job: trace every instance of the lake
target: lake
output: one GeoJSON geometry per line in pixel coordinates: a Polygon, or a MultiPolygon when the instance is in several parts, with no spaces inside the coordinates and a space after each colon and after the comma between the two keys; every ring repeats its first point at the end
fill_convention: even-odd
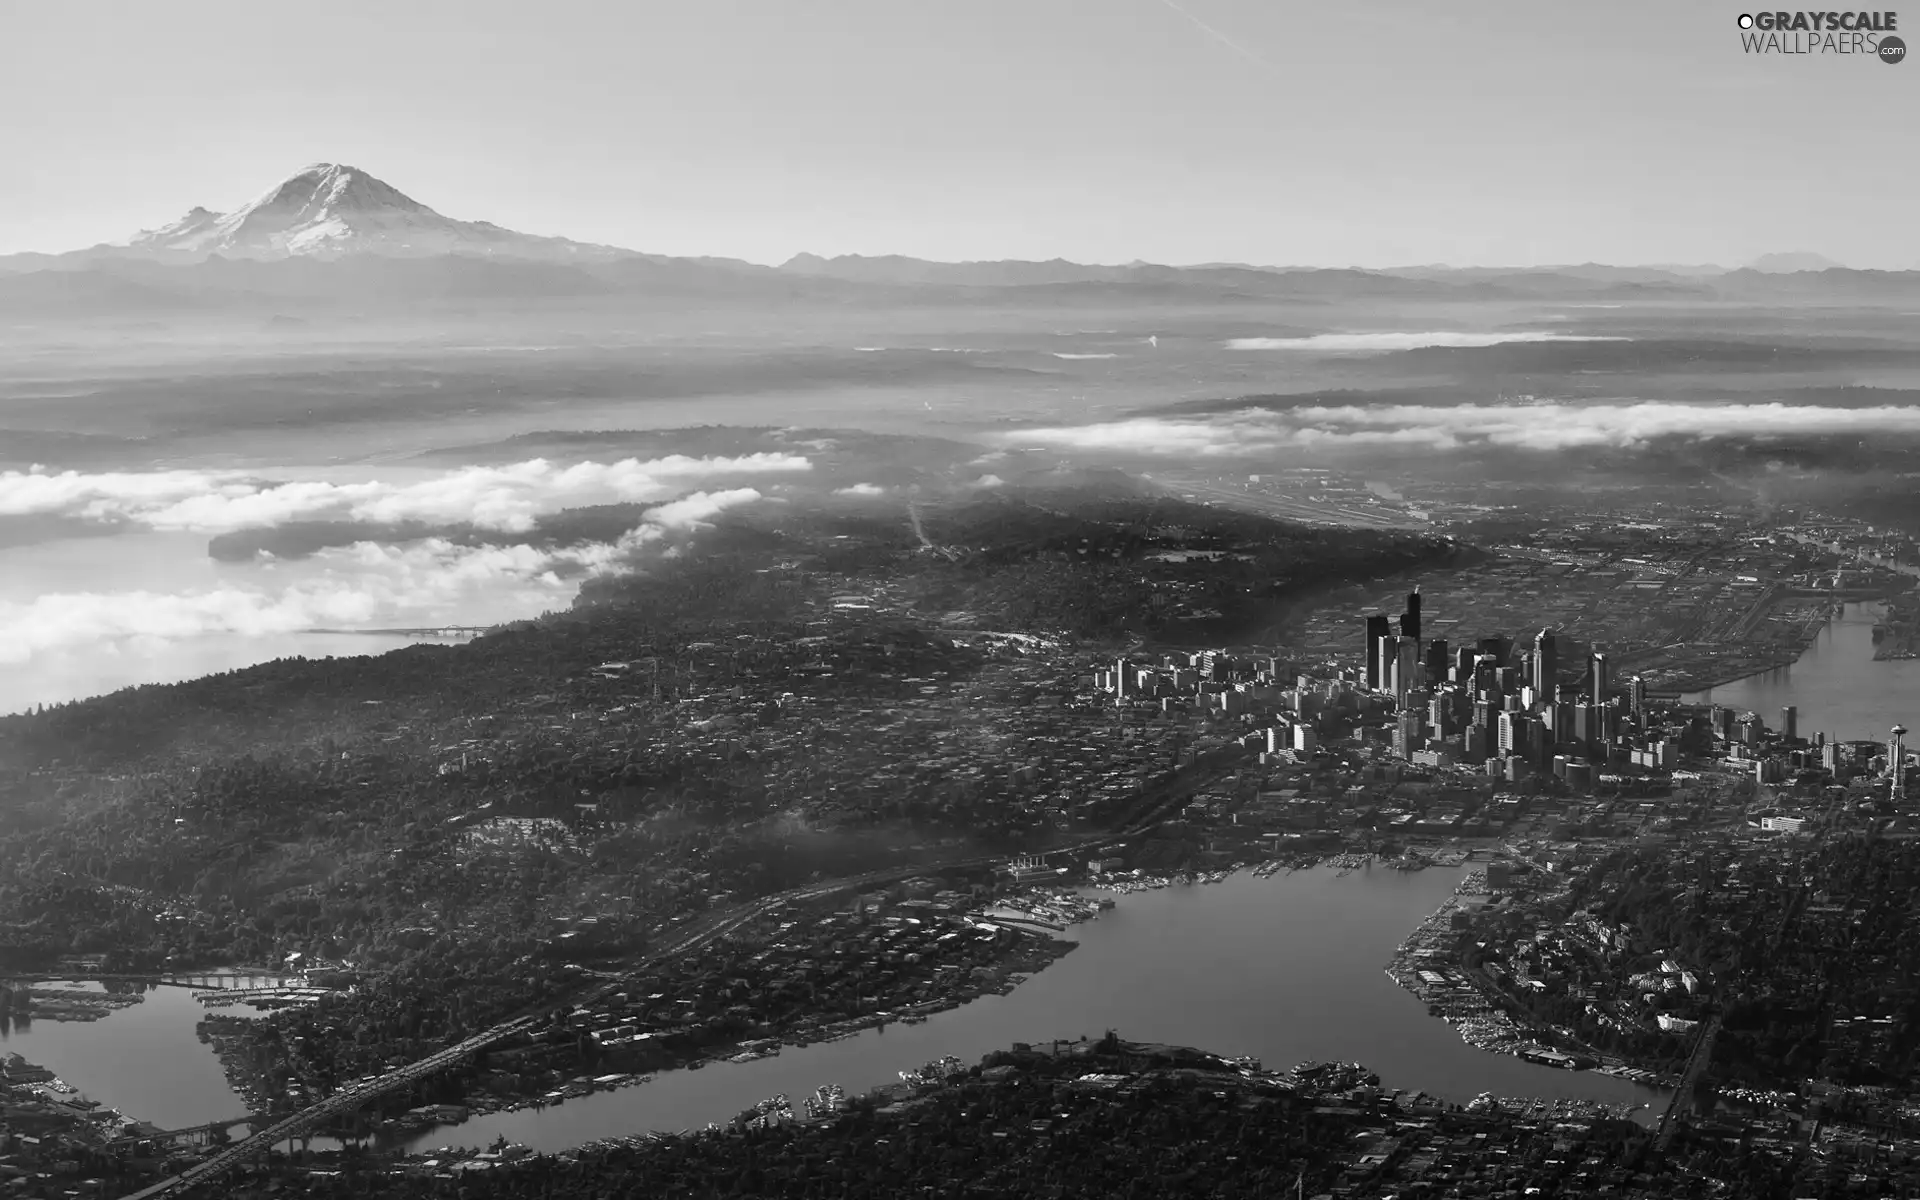
{"type": "MultiPolygon", "coordinates": [[[[194,1027],[207,1010],[186,987],[160,986],[147,989],[144,1000],[92,1022],[40,1020],[0,1028],[0,1053],[15,1052],[48,1069],[84,1095],[124,1114],[170,1130],[245,1115],[248,1106],[232,1091],[211,1048],[198,1042],[194,1027]]],[[[97,983],[43,985],[105,990],[97,983]]],[[[220,1009],[236,1015],[252,1015],[254,1009],[220,1009]]]]}
{"type": "Polygon", "coordinates": [[[851,1095],[897,1079],[897,1072],[949,1054],[970,1062],[1013,1043],[1100,1036],[1110,1027],[1129,1039],[1189,1044],[1228,1055],[1252,1054],[1270,1068],[1282,1070],[1304,1059],[1360,1060],[1379,1072],[1388,1087],[1413,1087],[1463,1104],[1481,1092],[1636,1103],[1657,1101],[1661,1093],[1598,1073],[1561,1071],[1473,1049],[1384,973],[1402,939],[1449,895],[1462,877],[1460,868],[1402,872],[1381,868],[1346,875],[1323,868],[1259,879],[1243,873],[1219,885],[1166,888],[1117,898],[1116,908],[1067,932],[1079,947],[1005,996],[989,995],[917,1025],[896,1025],[742,1064],[716,1063],[697,1071],[664,1072],[648,1084],[573,1099],[553,1108],[486,1115],[409,1138],[411,1147],[485,1146],[499,1136],[548,1152],[604,1137],[702,1127],[780,1092],[796,1098],[823,1084],[838,1083],[851,1095]]]}
{"type": "Polygon", "coordinates": [[[1792,665],[1685,696],[1689,703],[1709,703],[1756,713],[1773,729],[1781,728],[1780,708],[1789,704],[1798,708],[1798,732],[1805,738],[1821,731],[1841,740],[1883,740],[1894,723],[1920,727],[1920,660],[1873,661],[1872,628],[1882,610],[1876,602],[1849,603],[1792,665]]]}
{"type": "MultiPolygon", "coordinates": [[[[1358,1060],[1379,1071],[1386,1086],[1416,1088],[1463,1103],[1479,1093],[1657,1103],[1662,1093],[1597,1073],[1560,1071],[1473,1049],[1384,973],[1402,939],[1454,890],[1462,869],[1336,871],[1323,868],[1258,879],[1244,873],[1218,885],[1179,887],[1118,897],[1115,909],[1067,932],[1079,947],[1005,996],[989,995],[917,1025],[897,1025],[743,1064],[715,1063],[700,1070],[664,1072],[647,1084],[572,1100],[548,1109],[490,1114],[409,1137],[409,1147],[482,1146],[499,1136],[550,1152],[604,1137],[694,1128],[725,1119],[778,1092],[795,1098],[825,1083],[839,1083],[851,1094],[896,1081],[898,1072],[950,1053],[970,1062],[1015,1042],[1102,1035],[1109,1027],[1128,1038],[1195,1045],[1225,1054],[1252,1054],[1276,1070],[1306,1059],[1358,1060]]],[[[247,1108],[228,1086],[211,1049],[197,1041],[193,1026],[204,1011],[185,988],[161,987],[144,1002],[88,1025],[40,1021],[0,1043],[47,1067],[103,1104],[170,1129],[240,1115],[247,1108]]]]}

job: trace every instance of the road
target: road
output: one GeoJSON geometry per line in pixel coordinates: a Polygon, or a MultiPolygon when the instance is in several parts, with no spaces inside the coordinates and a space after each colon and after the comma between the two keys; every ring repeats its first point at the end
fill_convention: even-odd
{"type": "Polygon", "coordinates": [[[1657,1128],[1653,1143],[1656,1152],[1665,1153],[1678,1129],[1678,1119],[1691,1105],[1694,1088],[1711,1059],[1713,1043],[1721,1024],[1721,1015],[1715,1012],[1701,1028],[1680,1081],[1657,1128]]]}
{"type": "MultiPolygon", "coordinates": [[[[465,1059],[480,1050],[537,1026],[559,1002],[550,1000],[416,1062],[392,1070],[376,1079],[353,1085],[259,1131],[186,1170],[121,1198],[135,1200],[175,1195],[218,1178],[241,1163],[283,1141],[308,1133],[315,1127],[465,1059]]],[[[787,904],[922,875],[991,867],[1007,860],[1005,854],[998,854],[928,864],[894,867],[789,889],[715,914],[707,914],[671,931],[624,976],[606,982],[567,1003],[589,1005],[631,986],[630,977],[702,947],[745,924],[787,904]]],[[[1045,854],[1085,854],[1146,830],[1159,820],[1169,805],[1222,773],[1222,756],[1211,758],[1142,790],[1141,806],[1123,831],[1049,849],[1045,854]]]]}

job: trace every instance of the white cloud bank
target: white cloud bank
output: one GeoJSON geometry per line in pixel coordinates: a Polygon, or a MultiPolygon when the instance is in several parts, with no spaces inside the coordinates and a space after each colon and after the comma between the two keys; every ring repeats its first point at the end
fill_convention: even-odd
{"type": "Polygon", "coordinates": [[[1537,331],[1518,331],[1478,333],[1434,331],[1423,332],[1324,333],[1301,337],[1254,337],[1230,339],[1226,343],[1227,348],[1235,350],[1299,350],[1321,352],[1389,352],[1431,347],[1480,348],[1506,343],[1630,340],[1622,337],[1583,336],[1537,331]]]}
{"type": "Polygon", "coordinates": [[[1587,447],[1630,448],[1672,439],[1825,435],[1920,434],[1920,408],[1899,406],[1848,409],[1775,403],[1694,405],[1663,402],[1576,405],[1549,402],[1515,405],[1401,406],[1312,406],[1280,411],[1249,409],[1208,418],[1142,418],[1076,427],[1029,429],[1000,435],[1002,441],[1059,448],[1176,457],[1230,457],[1288,450],[1409,446],[1443,450],[1476,445],[1548,451],[1587,447]]]}
{"type": "Polygon", "coordinates": [[[436,537],[397,547],[368,542],[324,550],[307,563],[234,568],[241,581],[202,591],[174,594],[143,591],[45,594],[25,603],[0,602],[0,663],[20,664],[41,655],[125,640],[153,643],[213,634],[261,637],[312,629],[442,624],[474,600],[524,613],[567,603],[579,575],[619,573],[678,533],[693,529],[726,510],[763,499],[755,488],[693,493],[648,511],[642,524],[615,543],[590,543],[549,551],[522,545],[466,547],[436,537]]]}
{"type": "Polygon", "coordinates": [[[834,490],[834,495],[853,497],[876,497],[885,495],[887,490],[881,486],[870,483],[863,482],[834,490]]]}
{"type": "Polygon", "coordinates": [[[585,462],[563,467],[541,458],[499,467],[466,467],[418,482],[333,483],[314,481],[268,483],[238,472],[180,471],[88,474],[39,470],[0,472],[0,516],[51,514],[98,521],[129,521],[156,529],[214,532],[319,519],[385,522],[469,523],[488,529],[518,532],[531,528],[536,517],[573,506],[662,500],[698,480],[738,476],[805,472],[812,468],[807,457],[782,453],[761,453],[733,458],[673,456],[647,461],[585,462]]]}

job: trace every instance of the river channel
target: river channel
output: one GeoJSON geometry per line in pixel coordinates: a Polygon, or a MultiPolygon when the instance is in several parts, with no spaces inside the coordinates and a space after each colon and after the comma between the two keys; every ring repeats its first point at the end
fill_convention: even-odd
{"type": "Polygon", "coordinates": [[[1874,661],[1872,629],[1883,608],[1875,602],[1848,603],[1793,664],[1683,697],[1690,703],[1711,703],[1758,714],[1771,729],[1781,728],[1781,707],[1793,704],[1798,710],[1798,732],[1806,738],[1819,731],[1842,740],[1883,740],[1895,722],[1920,728],[1920,660],[1874,661]]]}

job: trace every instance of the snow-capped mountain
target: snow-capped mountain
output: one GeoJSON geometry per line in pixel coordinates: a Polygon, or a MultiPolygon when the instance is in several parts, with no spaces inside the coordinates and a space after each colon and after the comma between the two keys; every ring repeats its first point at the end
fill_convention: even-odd
{"type": "Polygon", "coordinates": [[[202,259],[213,253],[227,258],[280,259],[291,257],[333,258],[364,254],[392,257],[425,257],[451,254],[558,262],[606,261],[639,256],[617,248],[518,233],[487,222],[457,220],[442,215],[361,169],[342,164],[322,163],[307,167],[239,209],[223,214],[197,207],[172,224],[141,232],[114,249],[163,260],[202,259]]]}

